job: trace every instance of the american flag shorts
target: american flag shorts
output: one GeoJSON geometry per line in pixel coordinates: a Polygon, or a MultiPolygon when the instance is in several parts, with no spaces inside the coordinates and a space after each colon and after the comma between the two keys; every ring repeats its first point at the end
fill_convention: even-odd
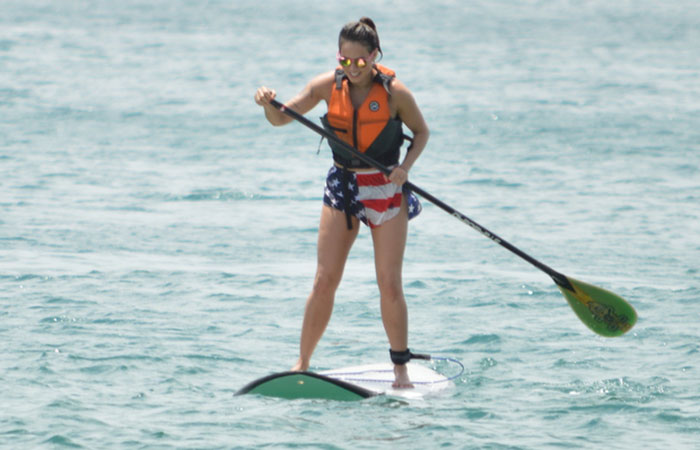
{"type": "Polygon", "coordinates": [[[412,192],[388,181],[380,171],[355,172],[349,171],[344,178],[343,169],[333,165],[328,173],[324,193],[323,203],[340,211],[346,211],[346,206],[348,202],[344,201],[343,179],[347,180],[347,192],[349,196],[349,213],[371,228],[376,227],[398,215],[404,194],[406,196],[409,220],[415,217],[421,212],[422,207],[417,196],[412,192]]]}

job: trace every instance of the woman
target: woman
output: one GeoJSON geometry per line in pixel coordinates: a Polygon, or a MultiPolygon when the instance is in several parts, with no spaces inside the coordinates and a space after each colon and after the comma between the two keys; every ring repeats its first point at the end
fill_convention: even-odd
{"type": "MultiPolygon", "coordinates": [[[[292,370],[303,371],[308,369],[311,356],[330,319],[336,290],[340,282],[349,252],[358,233],[360,220],[370,227],[373,241],[376,276],[380,294],[382,320],[388,337],[395,376],[394,387],[412,388],[405,364],[411,356],[408,346],[408,316],[402,285],[402,265],[407,233],[407,220],[420,212],[420,204],[414,194],[402,189],[411,168],[427,143],[429,130],[411,93],[391,70],[376,64],[378,55],[382,54],[375,25],[371,19],[365,17],[342,27],[339,37],[338,69],[316,76],[300,93],[286,103],[287,107],[301,114],[308,112],[322,100],[328,104],[328,114],[323,118],[324,126],[344,141],[392,169],[388,177],[358,160],[331,141],[335,161],[328,174],[319,228],[317,269],[312,290],[307,301],[301,335],[299,359],[292,370]],[[399,148],[403,140],[401,129],[402,122],[411,130],[414,138],[403,160],[399,165],[399,148]]],[[[255,93],[255,101],[264,108],[266,119],[277,127],[293,120],[269,103],[276,95],[274,90],[262,87],[255,93]]]]}

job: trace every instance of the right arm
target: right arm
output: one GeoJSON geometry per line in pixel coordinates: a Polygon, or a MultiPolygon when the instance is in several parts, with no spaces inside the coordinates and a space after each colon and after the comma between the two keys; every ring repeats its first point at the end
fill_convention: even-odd
{"type": "MultiPolygon", "coordinates": [[[[300,114],[304,114],[312,109],[322,100],[329,101],[332,83],[334,82],[334,72],[328,72],[320,75],[311,80],[302,91],[285,104],[285,106],[300,114]]],[[[256,103],[264,108],[265,116],[270,123],[275,126],[284,125],[294,120],[277,109],[269,102],[276,97],[276,92],[272,89],[263,86],[256,91],[255,98],[256,103]]]]}

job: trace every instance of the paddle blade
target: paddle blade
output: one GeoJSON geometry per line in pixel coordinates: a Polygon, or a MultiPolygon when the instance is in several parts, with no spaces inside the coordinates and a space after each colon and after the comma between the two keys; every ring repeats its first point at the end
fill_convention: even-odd
{"type": "Polygon", "coordinates": [[[567,287],[559,287],[569,304],[582,322],[597,334],[608,337],[620,336],[630,330],[637,321],[637,314],[633,307],[621,297],[607,290],[567,277],[572,290],[567,287]]]}

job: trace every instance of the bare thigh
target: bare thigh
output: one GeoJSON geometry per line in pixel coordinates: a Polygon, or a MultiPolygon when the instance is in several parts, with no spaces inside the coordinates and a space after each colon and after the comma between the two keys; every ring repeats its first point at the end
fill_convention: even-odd
{"type": "Polygon", "coordinates": [[[322,210],[318,236],[317,263],[317,269],[314,289],[330,290],[334,292],[340,282],[347,258],[359,230],[359,221],[354,217],[352,218],[353,224],[352,230],[348,230],[345,213],[325,205],[322,210]]]}
{"type": "Polygon", "coordinates": [[[391,297],[398,295],[402,295],[401,281],[402,265],[407,237],[408,223],[408,218],[406,200],[404,196],[400,213],[395,217],[384,223],[379,227],[372,229],[372,233],[374,248],[375,264],[378,284],[382,295],[387,295],[391,297]],[[397,288],[399,292],[394,292],[397,288]]]}

